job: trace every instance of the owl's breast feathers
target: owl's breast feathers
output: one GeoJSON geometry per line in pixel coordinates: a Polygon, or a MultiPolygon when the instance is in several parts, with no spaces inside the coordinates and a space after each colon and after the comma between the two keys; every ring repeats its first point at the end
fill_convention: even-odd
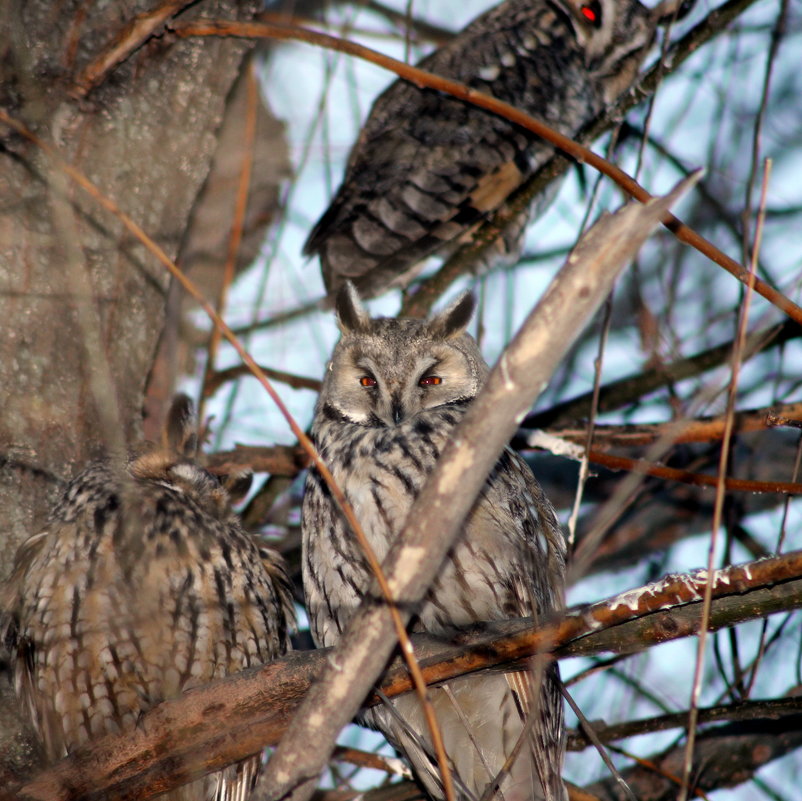
{"type": "MultiPolygon", "coordinates": [[[[276,553],[254,544],[230,511],[166,480],[134,478],[125,467],[96,462],[71,482],[44,530],[22,544],[2,597],[7,642],[11,646],[16,690],[41,737],[49,760],[59,759],[79,745],[107,733],[129,730],[150,707],[185,690],[252,665],[269,661],[287,651],[294,615],[288,579],[276,553]]],[[[201,781],[191,797],[178,790],[175,798],[238,799],[249,787],[260,762],[257,756],[201,781]]]]}
{"type": "MultiPolygon", "coordinates": [[[[430,591],[419,615],[422,626],[431,633],[481,621],[531,615],[544,615],[562,607],[562,577],[565,561],[565,542],[552,509],[526,463],[512,451],[505,451],[486,483],[466,521],[465,532],[456,545],[430,591]],[[487,582],[489,570],[494,580],[487,582]]],[[[407,521],[408,513],[454,428],[464,414],[464,408],[448,406],[419,413],[399,426],[372,428],[328,420],[315,426],[315,437],[333,476],[345,494],[376,554],[381,560],[407,521]]],[[[371,577],[356,541],[316,472],[308,478],[304,526],[321,534],[308,536],[310,550],[332,569],[330,579],[337,584],[344,575],[349,578],[339,597],[327,599],[322,644],[332,644],[360,601],[371,577]],[[330,628],[330,617],[337,618],[337,630],[330,628]]]]}

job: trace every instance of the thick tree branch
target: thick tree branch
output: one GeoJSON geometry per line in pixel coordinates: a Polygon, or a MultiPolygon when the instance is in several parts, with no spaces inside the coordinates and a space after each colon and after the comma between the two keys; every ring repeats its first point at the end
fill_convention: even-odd
{"type": "MultiPolygon", "coordinates": [[[[296,652],[272,664],[244,672],[187,693],[148,712],[135,732],[99,739],[89,748],[81,749],[21,788],[9,788],[0,801],[101,801],[111,796],[122,801],[143,800],[277,743],[313,681],[333,654],[333,648],[310,652],[296,652]]],[[[705,570],[673,576],[573,611],[551,626],[533,629],[531,620],[508,621],[477,627],[448,643],[429,636],[414,636],[414,645],[427,683],[432,684],[474,671],[506,666],[553,647],[558,658],[605,653],[630,654],[664,641],[697,634],[701,612],[701,596],[706,580],[705,570]]],[[[802,550],[717,571],[714,580],[711,628],[720,628],[802,606],[802,550]]],[[[386,675],[381,688],[390,697],[412,689],[407,669],[398,660],[386,675]]],[[[368,697],[367,704],[378,703],[378,696],[368,697]]]]}

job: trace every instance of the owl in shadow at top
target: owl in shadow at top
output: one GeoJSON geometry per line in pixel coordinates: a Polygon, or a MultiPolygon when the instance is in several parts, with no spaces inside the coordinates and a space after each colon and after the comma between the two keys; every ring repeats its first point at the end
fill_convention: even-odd
{"type": "MultiPolygon", "coordinates": [[[[370,318],[351,283],[346,283],[337,296],[336,311],[342,335],[328,366],[312,427],[313,439],[381,561],[404,527],[407,515],[448,440],[485,381],[488,370],[475,341],[466,331],[474,308],[474,298],[468,294],[428,320],[370,318]]],[[[523,458],[507,448],[488,477],[465,522],[463,532],[448,555],[415,618],[415,629],[446,637],[462,626],[529,615],[540,621],[563,608],[566,546],[553,509],[523,458]]],[[[562,702],[557,664],[535,659],[528,670],[478,674],[455,679],[430,691],[461,801],[477,801],[488,787],[506,801],[563,801],[561,773],[564,745],[562,702]],[[507,775],[501,770],[517,748],[521,748],[507,775]]],[[[372,575],[356,541],[320,474],[313,469],[308,476],[302,511],[303,581],[312,634],[318,646],[334,646],[371,584],[372,575]]],[[[381,731],[408,759],[420,781],[434,799],[443,799],[443,787],[418,698],[408,694],[364,714],[365,722],[381,731]]]]}
{"type": "MultiPolygon", "coordinates": [[[[353,281],[363,296],[372,296],[392,285],[405,285],[419,271],[426,256],[447,253],[470,238],[476,228],[551,157],[555,149],[546,141],[499,116],[441,92],[398,79],[375,102],[349,157],[342,184],[305,243],[306,255],[319,254],[326,290],[335,293],[345,280],[353,281]]],[[[507,0],[478,17],[445,45],[421,61],[418,66],[437,75],[456,80],[514,106],[570,137],[632,85],[640,66],[653,44],[657,24],[675,12],[680,0],[666,0],[652,11],[635,0],[507,0]]],[[[500,260],[513,264],[519,255],[526,221],[546,208],[557,189],[555,185],[512,221],[478,270],[500,260]]]]}

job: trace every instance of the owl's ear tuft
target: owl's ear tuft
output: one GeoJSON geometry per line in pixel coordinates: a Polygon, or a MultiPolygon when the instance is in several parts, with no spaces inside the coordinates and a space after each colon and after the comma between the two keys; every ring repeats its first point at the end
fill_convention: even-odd
{"type": "Polygon", "coordinates": [[[476,298],[472,292],[466,291],[441,312],[431,318],[428,324],[429,331],[432,336],[445,339],[456,337],[464,332],[471,320],[476,306],[476,298]]]}
{"type": "Polygon", "coordinates": [[[193,401],[185,394],[179,393],[173,398],[163,430],[162,441],[163,447],[171,452],[182,456],[195,457],[197,449],[197,438],[195,433],[193,401]]]}
{"type": "Polygon", "coordinates": [[[339,290],[335,303],[335,309],[339,327],[343,334],[366,332],[369,330],[371,321],[369,313],[363,304],[353,283],[347,280],[339,290]]]}

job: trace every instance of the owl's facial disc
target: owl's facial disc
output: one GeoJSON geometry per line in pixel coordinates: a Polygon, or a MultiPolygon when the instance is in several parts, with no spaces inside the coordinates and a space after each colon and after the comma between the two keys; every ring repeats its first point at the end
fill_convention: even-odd
{"type": "Polygon", "coordinates": [[[330,394],[338,411],[355,423],[378,427],[390,427],[400,425],[426,410],[473,397],[478,389],[479,381],[464,353],[448,342],[435,342],[417,337],[400,337],[393,347],[389,347],[386,338],[380,343],[364,336],[351,347],[345,346],[335,358],[334,380],[337,390],[330,394]]]}

